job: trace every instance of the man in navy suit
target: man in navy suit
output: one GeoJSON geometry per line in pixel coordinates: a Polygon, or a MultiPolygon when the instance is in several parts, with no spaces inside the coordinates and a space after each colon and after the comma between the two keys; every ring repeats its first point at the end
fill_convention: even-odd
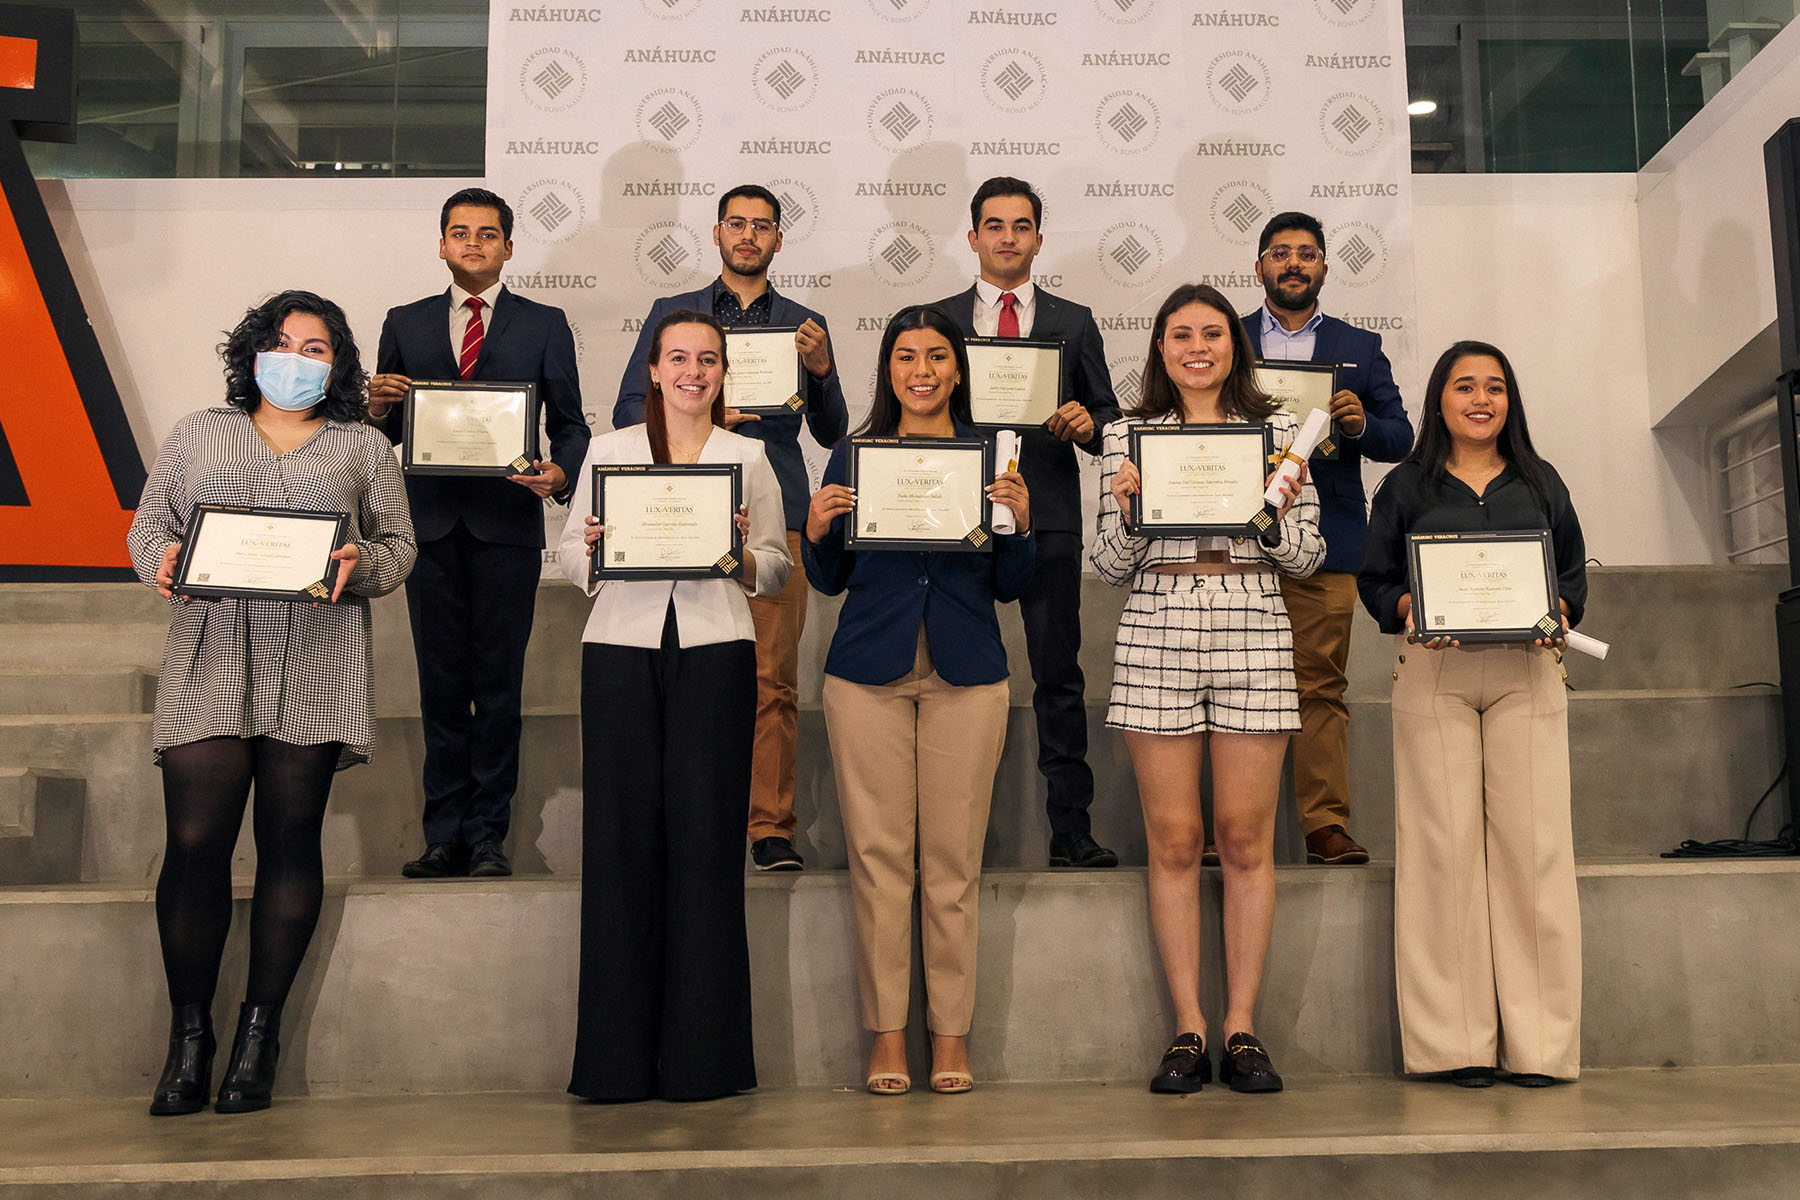
{"type": "MultiPolygon", "coordinates": [[[[804,423],[820,447],[831,448],[847,432],[848,414],[824,317],[775,291],[767,279],[770,266],[782,243],[780,200],[759,185],[739,185],[721,196],[712,235],[721,257],[722,274],[704,288],[654,301],[623,375],[612,415],[615,429],[643,422],[650,341],[658,322],[668,313],[684,309],[710,314],[725,326],[791,326],[805,381],[802,413],[760,416],[726,409],[725,423],[734,433],[762,440],[782,491],[789,551],[796,564],[812,487],[798,436],[804,423]]],[[[798,645],[805,619],[808,591],[804,571],[794,570],[779,595],[749,598],[757,635],[758,695],[747,834],[757,870],[801,870],[804,862],[795,848],[794,778],[797,738],[798,645]]]]}
{"type": "Polygon", "coordinates": [[[523,672],[544,548],[544,500],[566,501],[587,448],[590,433],[582,410],[572,331],[562,310],[518,296],[499,283],[504,263],[512,257],[513,212],[491,191],[471,188],[452,194],[441,211],[439,255],[452,273],[450,290],[390,310],[382,328],[370,399],[370,420],[397,443],[403,438],[405,394],[413,379],[536,383],[551,447],[550,458],[535,462],[533,474],[502,477],[406,476],[419,553],[405,588],[417,660],[425,747],[423,772],[425,853],[402,868],[406,877],[505,876],[512,870],[504,849],[518,770],[523,672]]]}
{"type": "Polygon", "coordinates": [[[1311,215],[1289,211],[1272,217],[1260,235],[1255,271],[1268,302],[1243,322],[1251,344],[1262,361],[1295,360],[1337,364],[1340,369],[1329,412],[1340,434],[1338,459],[1312,457],[1308,469],[1318,494],[1327,555],[1320,569],[1305,580],[1282,575],[1280,582],[1293,629],[1302,729],[1292,740],[1296,804],[1310,863],[1367,863],[1369,854],[1348,832],[1347,709],[1343,701],[1352,618],[1367,526],[1361,461],[1398,462],[1412,447],[1413,431],[1378,335],[1321,313],[1317,300],[1328,271],[1322,225],[1311,215]]]}
{"type": "Polygon", "coordinates": [[[972,288],[938,302],[967,336],[1016,337],[1062,342],[1064,383],[1061,406],[1042,427],[1022,431],[1020,470],[1030,493],[1032,525],[1038,544],[1033,580],[1019,601],[1033,681],[1039,769],[1046,781],[1051,867],[1112,867],[1118,857],[1093,838],[1088,811],[1093,795],[1093,775],[1086,761],[1087,725],[1083,675],[1079,663],[1083,517],[1078,466],[1072,446],[1098,456],[1105,424],[1119,416],[1100,333],[1091,310],[1034,286],[1031,266],[1042,245],[1041,201],[1028,182],[1007,176],[985,180],[972,198],[969,246],[978,256],[980,274],[972,288]]]}

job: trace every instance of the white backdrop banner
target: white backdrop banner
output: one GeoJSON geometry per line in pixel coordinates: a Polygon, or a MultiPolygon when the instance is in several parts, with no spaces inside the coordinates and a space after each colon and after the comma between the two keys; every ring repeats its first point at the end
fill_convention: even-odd
{"type": "Polygon", "coordinates": [[[508,285],[567,311],[576,333],[585,403],[593,427],[604,430],[638,326],[654,297],[702,286],[720,270],[710,234],[718,197],[737,183],[762,183],[783,199],[784,245],[771,270],[776,288],[826,315],[854,424],[866,412],[880,334],[893,310],[965,289],[976,272],[967,201],[982,180],[1000,174],[1028,179],[1044,198],[1044,246],[1034,268],[1038,284],[1094,309],[1122,404],[1134,402],[1155,309],[1178,283],[1207,281],[1247,313],[1263,300],[1253,275],[1258,231],[1273,213],[1294,208],[1316,215],[1326,228],[1330,273],[1321,301],[1326,312],[1379,332],[1402,384],[1415,380],[1410,164],[1401,0],[832,0],[772,5],[716,0],[616,0],[538,4],[494,0],[491,11],[487,165],[490,185],[511,201],[518,215],[508,285]]]}

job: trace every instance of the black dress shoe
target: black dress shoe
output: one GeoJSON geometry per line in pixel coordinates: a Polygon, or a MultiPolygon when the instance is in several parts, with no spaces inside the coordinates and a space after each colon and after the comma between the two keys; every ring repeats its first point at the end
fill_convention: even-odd
{"type": "Polygon", "coordinates": [[[216,1045],[208,1004],[195,1003],[176,1006],[172,1015],[167,1057],[148,1112],[154,1116],[183,1115],[198,1112],[206,1106],[211,1087],[212,1068],[216,1045]]]}
{"type": "Polygon", "coordinates": [[[755,840],[750,849],[753,866],[759,871],[801,871],[804,866],[803,860],[787,837],[771,836],[755,840]]]}
{"type": "Polygon", "coordinates": [[[1118,860],[1115,852],[1100,845],[1088,831],[1075,834],[1052,834],[1049,850],[1049,866],[1054,867],[1109,868],[1116,866],[1118,860]]]}
{"type": "Polygon", "coordinates": [[[253,1005],[247,1003],[241,1006],[239,1021],[226,1073],[221,1083],[215,1106],[216,1113],[245,1113],[269,1108],[279,1049],[279,1025],[281,1005],[253,1005]]]}
{"type": "Polygon", "coordinates": [[[1496,1080],[1496,1069],[1490,1066],[1470,1066],[1450,1071],[1450,1080],[1458,1086],[1466,1088],[1485,1088],[1492,1087],[1496,1080]]]}
{"type": "Polygon", "coordinates": [[[1220,1079],[1235,1091],[1243,1093],[1273,1093],[1283,1090],[1283,1082],[1274,1069],[1265,1049],[1254,1036],[1237,1032],[1228,1038],[1220,1066],[1220,1079]]]}
{"type": "Polygon", "coordinates": [[[487,840],[471,848],[467,873],[471,877],[508,877],[514,873],[500,842],[487,840]]]}
{"type": "Polygon", "coordinates": [[[1528,1088],[1542,1088],[1552,1086],[1556,1081],[1551,1075],[1537,1073],[1513,1073],[1508,1077],[1510,1082],[1516,1086],[1528,1088]]]}
{"type": "Polygon", "coordinates": [[[1212,1081],[1212,1067],[1201,1036],[1196,1033],[1179,1034],[1163,1056],[1156,1073],[1150,1081],[1149,1090],[1153,1093],[1176,1094],[1190,1094],[1200,1092],[1204,1085],[1212,1081]]]}
{"type": "Polygon", "coordinates": [[[459,876],[467,873],[467,859],[465,849],[452,843],[431,843],[420,857],[405,864],[402,869],[403,876],[409,878],[442,878],[459,876]]]}

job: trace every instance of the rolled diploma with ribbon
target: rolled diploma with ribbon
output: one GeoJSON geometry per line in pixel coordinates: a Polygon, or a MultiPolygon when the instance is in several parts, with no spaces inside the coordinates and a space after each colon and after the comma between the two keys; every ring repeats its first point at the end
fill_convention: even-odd
{"type": "Polygon", "coordinates": [[[1565,635],[1565,642],[1567,647],[1600,660],[1605,660],[1611,645],[1601,640],[1572,630],[1565,635]]]}
{"type": "MultiPolygon", "coordinates": [[[[1012,430],[1000,430],[996,437],[995,459],[996,477],[1008,471],[1017,469],[1021,451],[1021,439],[1019,434],[1012,430]]],[[[995,534],[1009,535],[1016,532],[1016,516],[1008,506],[996,502],[993,507],[991,527],[995,534]]]]}
{"type": "Polygon", "coordinates": [[[1329,422],[1328,414],[1323,409],[1315,409],[1309,413],[1296,439],[1283,454],[1281,463],[1265,492],[1265,502],[1279,510],[1284,501],[1283,485],[1297,477],[1301,467],[1325,435],[1329,422]]]}

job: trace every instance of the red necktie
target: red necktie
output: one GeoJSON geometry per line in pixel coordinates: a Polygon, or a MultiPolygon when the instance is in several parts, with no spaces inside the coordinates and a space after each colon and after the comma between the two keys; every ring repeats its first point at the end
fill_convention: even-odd
{"type": "Polygon", "coordinates": [[[1010,291],[1000,295],[1001,309],[998,320],[997,333],[1000,338],[1019,338],[1020,328],[1016,307],[1016,295],[1010,291]]]}
{"type": "Polygon", "coordinates": [[[470,379],[484,340],[485,332],[481,312],[483,301],[477,297],[471,297],[464,303],[470,310],[470,318],[463,337],[459,358],[459,376],[464,379],[470,379]]]}

